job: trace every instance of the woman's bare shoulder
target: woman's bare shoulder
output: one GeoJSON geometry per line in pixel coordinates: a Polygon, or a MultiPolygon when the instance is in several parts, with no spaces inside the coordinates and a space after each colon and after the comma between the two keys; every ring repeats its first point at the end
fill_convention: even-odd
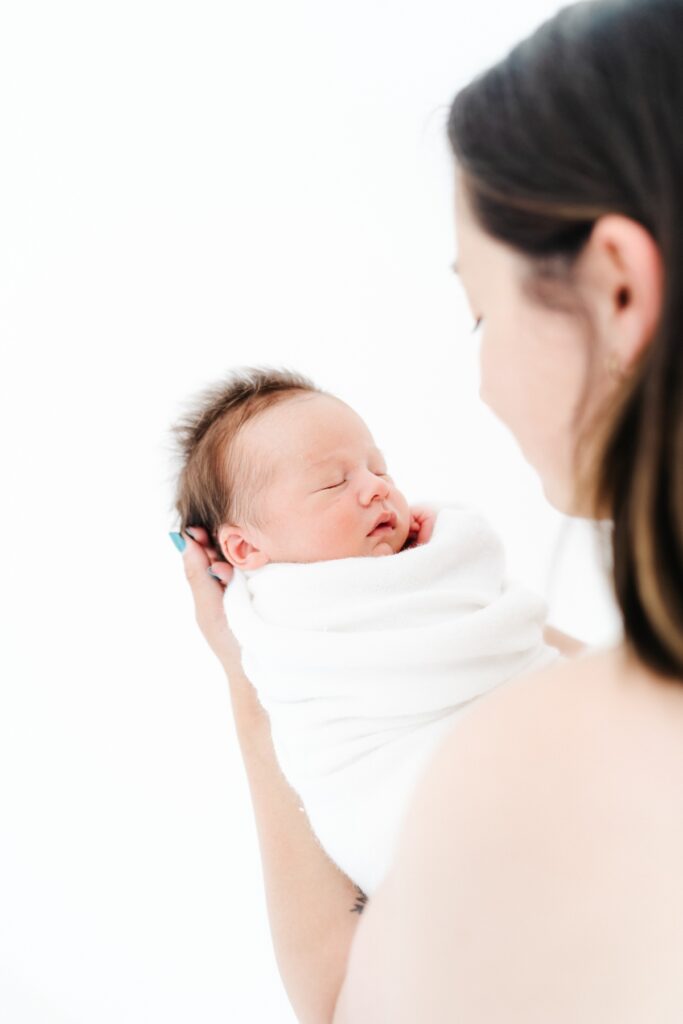
{"type": "MultiPolygon", "coordinates": [[[[333,1024],[362,1020],[443,1020],[436,1006],[418,1008],[417,1001],[440,987],[440,948],[447,948],[454,964],[447,974],[462,987],[460,964],[476,970],[477,961],[490,966],[491,950],[483,951],[477,931],[492,915],[490,873],[500,875],[501,848],[507,844],[509,863],[519,863],[525,856],[514,847],[520,834],[528,837],[528,824],[521,821],[520,796],[528,800],[528,778],[543,786],[551,785],[548,771],[539,770],[544,743],[556,745],[557,723],[567,715],[567,705],[573,702],[572,686],[583,686],[588,676],[599,671],[596,657],[582,657],[579,664],[563,662],[511,681],[470,705],[441,743],[418,782],[403,823],[392,866],[365,909],[351,951],[347,975],[333,1024]],[[416,963],[408,964],[413,939],[421,947],[416,963]],[[444,936],[444,910],[449,923],[449,936],[444,936]],[[412,979],[410,992],[405,991],[404,979],[412,979]]],[[[466,1003],[451,1009],[465,1011],[466,1003]]]]}
{"type": "Polygon", "coordinates": [[[683,758],[680,740],[683,729],[683,687],[679,681],[662,679],[638,662],[623,646],[617,646],[558,663],[510,681],[471,706],[442,741],[418,783],[403,832],[405,842],[418,841],[422,820],[439,809],[453,816],[453,836],[461,839],[456,819],[460,815],[484,827],[487,814],[486,798],[515,805],[518,816],[543,810],[550,815],[555,809],[569,821],[569,802],[576,809],[575,796],[585,787],[623,785],[631,773],[643,776],[634,748],[647,758],[654,777],[659,764],[664,778],[672,768],[672,759],[683,758]]]}
{"type": "MultiPolygon", "coordinates": [[[[471,827],[474,817],[482,827],[490,810],[485,798],[517,802],[536,801],[535,786],[540,786],[546,795],[551,783],[559,797],[561,776],[575,777],[577,756],[587,756],[587,741],[614,710],[615,696],[628,671],[628,661],[621,647],[587,654],[513,679],[470,706],[466,714],[457,719],[428,764],[418,783],[402,833],[419,844],[422,828],[430,814],[447,809],[450,820],[463,816],[471,827]]],[[[460,829],[454,824],[454,836],[460,829]]]]}
{"type": "Polygon", "coordinates": [[[449,761],[470,758],[495,765],[498,775],[502,756],[508,755],[519,768],[524,764],[524,754],[543,757],[548,771],[561,770],[569,761],[568,757],[546,756],[559,751],[555,745],[559,740],[567,756],[573,741],[580,743],[584,753],[589,737],[598,735],[608,718],[613,723],[647,728],[672,722],[677,737],[683,724],[683,687],[680,680],[664,679],[643,665],[622,644],[605,650],[588,649],[581,655],[509,681],[472,705],[445,737],[422,778],[422,788],[450,787],[449,761]]]}
{"type": "MultiPolygon", "coordinates": [[[[557,664],[506,684],[471,707],[444,739],[418,783],[404,820],[392,868],[368,904],[352,949],[337,1024],[358,1019],[437,1022],[461,1018],[476,1022],[599,1019],[598,1015],[582,1017],[574,1002],[577,978],[588,989],[594,984],[596,1013],[603,977],[590,972],[621,940],[604,929],[624,927],[612,909],[622,894],[611,892],[607,864],[629,846],[639,831],[637,800],[646,808],[672,772],[671,758],[678,758],[683,724],[683,687],[655,694],[647,674],[633,668],[622,648],[615,648],[557,664]],[[653,777],[642,787],[643,743],[652,743],[646,755],[653,777]],[[653,701],[670,700],[677,713],[661,715],[653,701]],[[539,979],[543,977],[551,1006],[539,996],[539,979]],[[566,1006],[567,1017],[557,1017],[557,1006],[566,1006]],[[523,1001],[534,992],[533,1008],[523,1001]]],[[[621,866],[624,876],[633,869],[625,861],[621,866]]],[[[662,805],[663,822],[670,810],[662,805]]]]}
{"type": "Polygon", "coordinates": [[[603,704],[612,700],[618,680],[626,673],[627,659],[621,647],[597,652],[588,652],[579,657],[560,662],[509,681],[470,705],[466,713],[456,719],[452,730],[445,736],[422,776],[416,796],[423,796],[427,791],[437,798],[441,787],[452,796],[453,770],[456,764],[464,770],[482,772],[489,766],[498,778],[507,761],[519,772],[526,756],[546,756],[561,733],[565,743],[573,727],[580,728],[589,719],[599,715],[603,704]]]}
{"type": "Polygon", "coordinates": [[[472,704],[470,713],[462,719],[469,729],[470,720],[477,719],[494,723],[500,714],[517,714],[522,722],[533,708],[535,716],[542,706],[552,717],[552,709],[559,703],[581,701],[588,689],[594,697],[600,691],[609,692],[616,682],[632,671],[630,658],[622,646],[599,650],[584,647],[583,654],[556,662],[546,667],[512,679],[491,692],[483,699],[472,704]]]}

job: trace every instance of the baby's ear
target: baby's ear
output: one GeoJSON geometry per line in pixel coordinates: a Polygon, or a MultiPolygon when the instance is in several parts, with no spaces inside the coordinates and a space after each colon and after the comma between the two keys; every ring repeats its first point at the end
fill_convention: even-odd
{"type": "Polygon", "coordinates": [[[269,559],[266,553],[259,548],[250,540],[246,536],[241,528],[227,524],[223,524],[218,529],[217,536],[221,552],[228,562],[235,567],[242,569],[256,569],[267,563],[269,559]]]}

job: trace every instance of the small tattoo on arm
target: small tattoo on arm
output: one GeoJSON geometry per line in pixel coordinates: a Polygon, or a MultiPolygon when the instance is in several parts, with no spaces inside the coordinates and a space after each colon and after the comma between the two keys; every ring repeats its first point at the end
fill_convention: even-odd
{"type": "Polygon", "coordinates": [[[365,905],[368,901],[368,897],[362,890],[360,887],[356,886],[357,892],[356,902],[352,908],[350,912],[356,912],[360,915],[362,913],[365,905]]]}

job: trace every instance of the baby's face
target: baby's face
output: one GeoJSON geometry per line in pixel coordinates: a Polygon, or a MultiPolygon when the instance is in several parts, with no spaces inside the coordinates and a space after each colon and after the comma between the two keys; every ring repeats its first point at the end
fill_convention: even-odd
{"type": "Polygon", "coordinates": [[[383,457],[363,420],[342,401],[326,395],[308,394],[286,399],[244,425],[239,439],[241,458],[262,460],[273,469],[266,490],[253,496],[263,524],[262,530],[244,529],[256,550],[243,567],[256,568],[267,562],[308,562],[358,556],[380,556],[401,551],[409,534],[410,514],[407,502],[390,477],[383,457]],[[376,527],[379,517],[387,520],[387,525],[376,527]]]}

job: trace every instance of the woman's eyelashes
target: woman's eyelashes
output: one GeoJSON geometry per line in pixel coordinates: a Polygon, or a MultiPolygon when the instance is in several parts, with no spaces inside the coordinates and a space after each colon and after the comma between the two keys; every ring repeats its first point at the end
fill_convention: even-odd
{"type": "Polygon", "coordinates": [[[474,334],[478,330],[481,325],[483,321],[483,317],[479,317],[475,319],[474,325],[471,333],[474,334]]]}

